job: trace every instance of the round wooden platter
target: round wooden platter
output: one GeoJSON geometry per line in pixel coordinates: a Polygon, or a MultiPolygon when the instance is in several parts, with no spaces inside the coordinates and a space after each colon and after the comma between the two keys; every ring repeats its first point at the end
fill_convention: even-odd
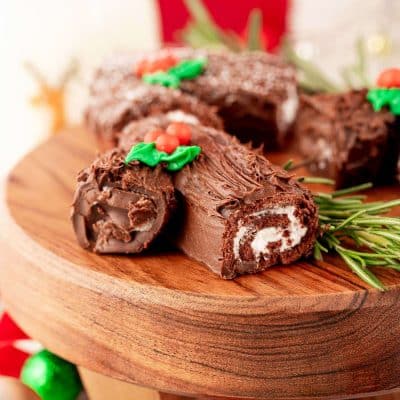
{"type": "MultiPolygon", "coordinates": [[[[347,398],[393,391],[400,386],[400,273],[381,269],[376,271],[389,289],[383,293],[371,290],[335,258],[329,256],[324,262],[302,261],[290,266],[273,268],[261,274],[225,281],[213,274],[204,266],[175,251],[161,251],[135,256],[100,256],[81,249],[76,243],[69,218],[76,173],[94,158],[95,147],[88,135],[78,131],[69,131],[54,137],[26,156],[12,171],[6,184],[6,197],[0,216],[2,234],[0,280],[2,298],[13,317],[31,336],[41,341],[46,347],[76,364],[111,377],[173,393],[218,398],[347,398]]],[[[400,188],[390,187],[371,192],[371,198],[392,199],[400,196],[400,188]]],[[[271,159],[281,163],[289,158],[289,154],[274,154],[271,159]]]]}

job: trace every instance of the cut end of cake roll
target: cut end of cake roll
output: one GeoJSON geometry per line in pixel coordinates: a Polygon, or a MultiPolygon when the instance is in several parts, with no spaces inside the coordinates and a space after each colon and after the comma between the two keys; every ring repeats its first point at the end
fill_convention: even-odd
{"type": "Polygon", "coordinates": [[[223,238],[223,265],[221,271],[221,276],[226,279],[231,279],[238,275],[259,272],[277,264],[289,264],[310,253],[314,246],[318,228],[317,207],[309,194],[280,193],[271,197],[263,198],[245,206],[230,215],[223,238]]]}
{"type": "Polygon", "coordinates": [[[91,166],[80,173],[78,179],[78,186],[75,193],[72,210],[72,220],[75,233],[78,241],[81,246],[98,253],[138,253],[147,248],[164,228],[175,208],[174,188],[170,178],[161,168],[152,169],[137,163],[124,164],[124,153],[119,150],[111,150],[95,160],[91,166]]]}
{"type": "MultiPolygon", "coordinates": [[[[319,231],[317,207],[311,193],[299,184],[294,177],[279,167],[271,164],[260,152],[254,151],[251,147],[240,144],[237,139],[222,131],[197,125],[191,125],[192,143],[201,147],[201,154],[195,161],[173,175],[173,182],[180,199],[180,225],[170,237],[181,250],[191,257],[205,264],[214,272],[226,279],[232,279],[239,275],[256,273],[278,264],[288,264],[310,254],[314,246],[319,231]]],[[[120,146],[126,151],[134,144],[142,140],[146,132],[159,128],[165,129],[168,122],[165,116],[144,119],[130,124],[126,128],[120,138],[120,146]]]]}

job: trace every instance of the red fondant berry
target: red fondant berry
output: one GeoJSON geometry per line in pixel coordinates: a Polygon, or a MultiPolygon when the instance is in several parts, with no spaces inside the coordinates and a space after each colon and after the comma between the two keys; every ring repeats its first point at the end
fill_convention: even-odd
{"type": "Polygon", "coordinates": [[[165,134],[158,136],[155,142],[156,149],[160,151],[165,152],[169,154],[175,151],[175,150],[179,145],[179,141],[177,137],[170,135],[165,133],[165,134]]]}
{"type": "Polygon", "coordinates": [[[169,125],[166,130],[167,134],[177,137],[180,145],[187,145],[190,143],[192,134],[191,131],[191,127],[188,125],[184,123],[180,122],[174,122],[170,124],[169,125]]]}
{"type": "Polygon", "coordinates": [[[158,137],[165,134],[165,133],[166,132],[161,129],[155,129],[153,130],[148,132],[144,137],[144,142],[147,143],[155,142],[158,137]]]}
{"type": "Polygon", "coordinates": [[[146,59],[139,61],[135,69],[135,73],[138,77],[142,77],[143,75],[147,73],[149,66],[149,61],[146,59]]]}
{"type": "Polygon", "coordinates": [[[390,88],[395,87],[400,87],[400,68],[391,68],[384,70],[379,76],[377,80],[377,86],[380,87],[390,88]]]}
{"type": "Polygon", "coordinates": [[[167,69],[168,69],[174,66],[178,63],[178,59],[174,56],[172,54],[168,54],[164,59],[164,64],[166,68],[167,69]]]}
{"type": "Polygon", "coordinates": [[[149,65],[147,73],[152,73],[156,72],[163,71],[165,70],[164,63],[162,59],[157,59],[153,61],[149,65]]]}
{"type": "Polygon", "coordinates": [[[139,61],[136,67],[135,72],[137,76],[141,77],[146,74],[149,74],[161,71],[166,71],[172,67],[177,64],[178,61],[173,55],[169,54],[165,56],[157,59],[151,60],[146,59],[139,61]]]}

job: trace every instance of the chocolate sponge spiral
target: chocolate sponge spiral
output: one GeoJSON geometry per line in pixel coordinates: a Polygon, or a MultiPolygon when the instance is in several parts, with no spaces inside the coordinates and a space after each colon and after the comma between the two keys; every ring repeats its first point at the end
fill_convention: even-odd
{"type": "Polygon", "coordinates": [[[73,202],[72,215],[73,226],[79,243],[83,248],[89,248],[98,253],[137,253],[147,248],[158,235],[167,222],[175,207],[174,188],[170,177],[159,167],[153,170],[138,163],[124,164],[124,153],[115,149],[106,153],[94,161],[90,167],[82,171],[78,177],[78,184],[73,202]]]}

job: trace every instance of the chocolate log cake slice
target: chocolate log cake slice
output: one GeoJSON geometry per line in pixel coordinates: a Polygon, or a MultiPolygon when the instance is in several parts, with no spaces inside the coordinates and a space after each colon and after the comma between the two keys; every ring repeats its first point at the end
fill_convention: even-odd
{"type": "Polygon", "coordinates": [[[307,95],[302,96],[300,111],[295,126],[295,145],[300,151],[308,163],[309,168],[312,173],[334,179],[338,188],[372,181],[376,183],[384,183],[394,179],[399,148],[399,140],[394,116],[387,110],[374,111],[366,96],[367,90],[360,90],[339,94],[329,94],[307,95]]]}
{"type": "MultiPolygon", "coordinates": [[[[222,122],[216,113],[216,109],[201,102],[193,96],[186,94],[179,90],[146,84],[130,78],[121,81],[119,85],[106,91],[95,90],[85,114],[85,121],[88,128],[95,136],[101,150],[110,149],[116,146],[121,129],[130,122],[148,116],[166,113],[171,121],[196,122],[218,128],[222,128],[222,122]]],[[[94,81],[94,86],[104,84],[94,81]]]]}
{"type": "Polygon", "coordinates": [[[129,122],[143,117],[180,108],[186,113],[195,115],[202,124],[220,129],[222,126],[215,113],[221,117],[228,132],[239,137],[244,142],[252,141],[256,145],[263,143],[270,149],[282,144],[295,119],[298,106],[297,82],[294,69],[277,57],[263,52],[244,52],[239,54],[227,52],[215,52],[186,48],[163,49],[156,52],[129,54],[115,56],[105,62],[98,70],[91,86],[91,102],[86,113],[88,126],[101,139],[112,144],[121,128],[129,122]],[[178,61],[204,58],[206,62],[203,72],[194,78],[181,80],[179,88],[148,89],[159,86],[144,83],[142,77],[135,72],[142,61],[161,59],[167,55],[173,57],[178,61]]]}
{"type": "MultiPolygon", "coordinates": [[[[310,253],[314,245],[318,229],[318,221],[317,208],[309,191],[304,188],[289,174],[282,169],[273,165],[264,157],[247,146],[240,144],[236,139],[222,131],[197,125],[191,125],[192,144],[202,147],[199,158],[171,176],[181,202],[177,214],[181,216],[181,222],[170,236],[179,248],[191,257],[206,264],[210,269],[228,280],[240,274],[256,273],[278,263],[288,264],[310,253]]],[[[125,128],[120,138],[120,147],[127,152],[132,145],[141,141],[146,133],[157,128],[165,129],[168,123],[165,117],[146,119],[132,123],[125,128]]]]}
{"type": "MultiPolygon", "coordinates": [[[[204,55],[207,60],[205,71],[195,79],[182,81],[181,90],[191,94],[208,104],[216,106],[219,114],[223,119],[226,130],[244,142],[252,141],[254,145],[265,144],[266,149],[271,149],[282,145],[286,135],[295,119],[298,106],[297,79],[294,69],[277,57],[263,52],[244,52],[240,53],[224,52],[209,52],[204,55]]],[[[195,55],[185,55],[182,57],[195,57],[195,55]]]]}
{"type": "Polygon", "coordinates": [[[78,177],[78,184],[73,202],[72,215],[73,226],[79,243],[82,247],[91,249],[95,252],[102,253],[137,253],[147,248],[159,234],[166,224],[176,205],[175,201],[174,190],[170,176],[158,166],[153,170],[137,162],[126,165],[124,161],[124,154],[119,150],[111,150],[95,160],[90,167],[82,171],[78,177]]]}

